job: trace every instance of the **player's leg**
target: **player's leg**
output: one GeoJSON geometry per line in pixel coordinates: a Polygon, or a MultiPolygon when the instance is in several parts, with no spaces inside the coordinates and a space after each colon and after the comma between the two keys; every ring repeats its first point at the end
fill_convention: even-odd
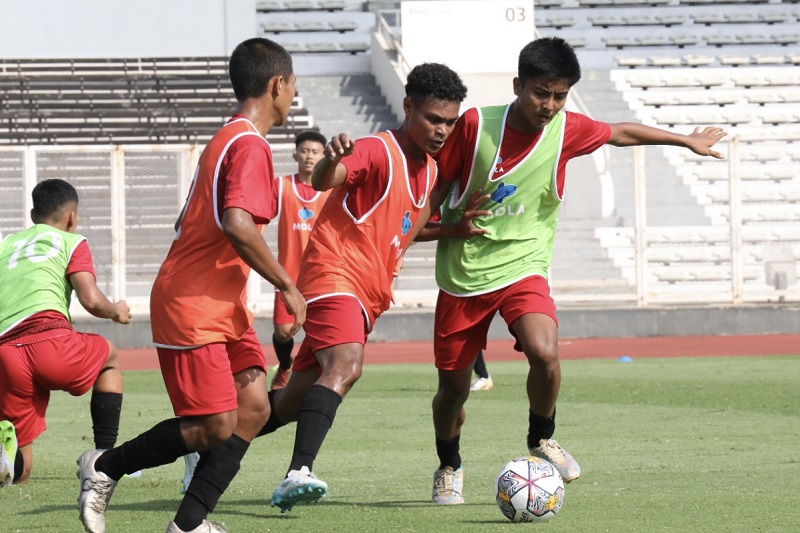
{"type": "MultiPolygon", "coordinates": [[[[123,385],[118,353],[116,347],[109,341],[105,341],[107,355],[105,363],[94,383],[90,403],[90,411],[92,420],[95,449],[109,449],[114,447],[118,436],[123,398],[123,385]]],[[[95,351],[99,349],[99,339],[87,342],[87,346],[93,346],[95,351]]]]}
{"type": "Polygon", "coordinates": [[[490,390],[493,386],[493,381],[489,373],[485,363],[484,352],[480,350],[475,360],[473,368],[476,377],[472,382],[470,386],[470,390],[475,391],[479,391],[490,390]]]}
{"type": "Polygon", "coordinates": [[[274,369],[274,373],[269,390],[275,390],[284,387],[287,383],[292,370],[292,352],[294,345],[293,337],[291,334],[291,327],[293,323],[293,316],[289,314],[282,296],[280,293],[276,293],[275,298],[273,318],[274,330],[272,340],[273,347],[278,361],[278,366],[274,369]]]}
{"type": "Polygon", "coordinates": [[[19,447],[14,424],[9,420],[0,420],[0,488],[11,485],[15,480],[18,485],[26,482],[30,473],[30,466],[32,462],[32,443],[24,447],[19,447]],[[25,467],[26,463],[28,466],[27,470],[25,467]]]}
{"type": "Polygon", "coordinates": [[[464,406],[469,395],[472,366],[457,370],[438,370],[439,385],[432,403],[437,455],[439,459],[439,465],[435,471],[432,493],[432,502],[442,505],[464,504],[463,493],[463,471],[460,453],[460,443],[461,429],[466,419],[466,413],[464,406]]]}
{"type": "Polygon", "coordinates": [[[231,368],[224,345],[213,344],[188,350],[174,350],[158,349],[159,360],[166,387],[175,412],[180,417],[165,420],[135,438],[107,451],[92,450],[80,456],[78,475],[82,485],[79,503],[80,517],[88,532],[105,531],[105,510],[118,481],[123,475],[173,462],[191,451],[207,450],[230,438],[237,423],[237,400],[231,368]]]}
{"type": "MultiPolygon", "coordinates": [[[[282,512],[289,510],[297,503],[316,501],[327,493],[327,485],[312,473],[314,461],[328,433],[343,398],[361,375],[366,337],[366,332],[361,305],[356,299],[349,297],[332,297],[313,302],[308,308],[305,325],[306,337],[294,364],[295,371],[286,390],[281,391],[282,400],[291,399],[296,389],[292,389],[292,382],[299,373],[298,381],[309,376],[308,371],[317,368],[318,378],[308,387],[297,405],[297,423],[294,450],[286,478],[273,493],[272,506],[279,506],[282,512]]],[[[308,385],[307,379],[300,384],[308,385]]]]}
{"type": "Polygon", "coordinates": [[[466,417],[465,406],[470,390],[470,382],[475,356],[484,346],[489,326],[495,312],[489,296],[457,298],[440,291],[437,302],[434,330],[434,347],[435,361],[438,372],[438,387],[432,403],[433,419],[439,465],[434,475],[432,499],[436,504],[449,505],[463,503],[463,472],[460,453],[460,439],[462,427],[466,417]]]}
{"type": "Polygon", "coordinates": [[[30,345],[0,344],[0,487],[12,484],[21,484],[28,481],[32,466],[32,441],[46,429],[44,416],[49,399],[49,392],[35,387],[33,380],[35,369],[30,363],[33,350],[30,345]]]}
{"type": "Polygon", "coordinates": [[[199,461],[174,520],[170,525],[171,531],[180,532],[188,532],[208,524],[207,516],[214,510],[219,500],[238,472],[243,458],[251,441],[265,424],[269,413],[266,382],[265,359],[254,330],[250,328],[238,341],[226,344],[234,379],[238,406],[236,427],[230,438],[209,450],[201,453],[199,461]]]}
{"type": "Polygon", "coordinates": [[[321,350],[315,354],[321,368],[320,376],[308,389],[300,402],[297,414],[297,423],[293,453],[286,477],[273,494],[271,505],[279,507],[283,513],[299,503],[308,503],[317,501],[327,493],[327,484],[312,473],[314,462],[331,427],[344,396],[360,376],[363,362],[363,345],[356,343],[346,343],[321,350]]]}
{"type": "Polygon", "coordinates": [[[554,440],[556,406],[561,382],[561,370],[558,355],[558,326],[553,303],[546,280],[539,276],[532,276],[511,286],[502,300],[501,314],[509,325],[509,329],[516,339],[515,349],[524,353],[529,363],[529,372],[526,385],[529,402],[529,429],[527,442],[530,453],[548,460],[556,466],[565,482],[569,483],[580,476],[580,467],[571,455],[554,440]]]}

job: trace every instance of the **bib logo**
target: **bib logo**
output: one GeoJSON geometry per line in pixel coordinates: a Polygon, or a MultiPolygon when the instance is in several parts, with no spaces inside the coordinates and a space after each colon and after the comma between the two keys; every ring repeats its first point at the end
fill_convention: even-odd
{"type": "Polygon", "coordinates": [[[502,158],[498,156],[496,160],[496,162],[494,172],[496,174],[500,173],[500,174],[504,173],[504,168],[502,167],[502,163],[503,159],[502,158]]]}
{"type": "MultiPolygon", "coordinates": [[[[410,219],[410,211],[406,211],[402,219],[401,224],[401,232],[403,236],[407,235],[410,231],[412,227],[412,222],[410,219]]],[[[401,258],[403,251],[399,237],[396,234],[391,240],[390,244],[396,248],[396,258],[401,258]]]]}
{"type": "MultiPolygon", "coordinates": [[[[518,189],[517,185],[509,185],[502,183],[500,183],[495,191],[490,196],[491,200],[499,204],[503,204],[503,201],[515,195],[518,189]]],[[[521,214],[525,212],[524,203],[517,206],[506,203],[508,205],[501,205],[492,210],[492,217],[497,216],[512,216],[521,214]]]]}
{"type": "Polygon", "coordinates": [[[313,223],[308,222],[314,215],[313,211],[305,207],[304,207],[298,211],[298,215],[302,222],[293,224],[293,230],[310,231],[313,227],[313,223]]]}
{"type": "Polygon", "coordinates": [[[410,211],[406,211],[403,218],[401,223],[401,227],[402,235],[405,236],[411,230],[412,224],[410,217],[410,211]]]}
{"type": "Polygon", "coordinates": [[[498,203],[503,203],[503,200],[512,196],[517,192],[517,185],[507,185],[501,182],[498,187],[491,195],[491,200],[498,203]]]}

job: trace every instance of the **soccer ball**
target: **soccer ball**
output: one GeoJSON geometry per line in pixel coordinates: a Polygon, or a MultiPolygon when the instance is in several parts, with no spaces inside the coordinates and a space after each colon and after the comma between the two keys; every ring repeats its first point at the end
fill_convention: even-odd
{"type": "Polygon", "coordinates": [[[513,522],[545,522],[550,520],[561,508],[564,498],[564,481],[554,466],[545,460],[535,457],[520,457],[509,462],[501,469],[496,482],[496,500],[499,507],[504,516],[513,522]]]}

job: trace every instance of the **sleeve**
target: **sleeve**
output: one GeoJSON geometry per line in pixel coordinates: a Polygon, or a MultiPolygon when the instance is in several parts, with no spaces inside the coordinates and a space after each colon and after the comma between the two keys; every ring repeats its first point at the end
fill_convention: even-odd
{"type": "Polygon", "coordinates": [[[562,152],[562,157],[569,159],[592,153],[602,146],[609,140],[611,133],[611,129],[608,123],[596,121],[584,115],[577,113],[567,112],[564,140],[564,144],[562,152]]]}
{"type": "Polygon", "coordinates": [[[266,224],[275,216],[275,207],[273,194],[274,178],[272,154],[268,144],[260,137],[253,135],[244,135],[235,141],[228,151],[220,173],[225,178],[224,193],[221,204],[222,210],[235,207],[242,209],[250,213],[257,224],[266,224]]]}
{"type": "Polygon", "coordinates": [[[348,194],[347,205],[353,215],[359,217],[366,213],[379,201],[387,186],[389,173],[389,164],[388,155],[382,141],[377,138],[365,138],[357,140],[353,153],[341,160],[348,172],[344,186],[348,194]]]}
{"type": "Polygon", "coordinates": [[[93,258],[90,249],[86,240],[85,239],[77,245],[70,258],[65,275],[66,276],[79,272],[88,272],[96,277],[93,262],[93,258]]]}
{"type": "Polygon", "coordinates": [[[459,118],[451,134],[440,151],[433,156],[437,162],[440,179],[446,182],[450,182],[467,176],[471,170],[473,149],[477,135],[478,121],[477,108],[470,108],[462,114],[459,118]]]}
{"type": "Polygon", "coordinates": [[[354,151],[349,155],[340,160],[347,170],[347,174],[345,185],[349,192],[352,192],[366,183],[369,176],[374,176],[382,171],[388,164],[388,157],[383,143],[380,139],[367,137],[367,138],[358,139],[355,144],[354,151]]]}

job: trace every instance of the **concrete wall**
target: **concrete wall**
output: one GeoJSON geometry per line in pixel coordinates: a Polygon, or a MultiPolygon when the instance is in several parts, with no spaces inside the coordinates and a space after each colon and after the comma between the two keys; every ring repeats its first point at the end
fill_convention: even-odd
{"type": "Polygon", "coordinates": [[[66,58],[210,56],[228,56],[238,43],[255,35],[256,26],[255,0],[138,0],[134,1],[106,0],[72,0],[68,1],[48,0],[0,0],[0,58],[66,58]]]}
{"type": "MultiPolygon", "coordinates": [[[[642,309],[625,307],[600,309],[596,308],[563,308],[558,311],[560,338],[642,337],[665,336],[783,334],[800,334],[800,308],[796,305],[760,305],[756,306],[719,307],[711,306],[664,307],[642,309]]],[[[369,342],[432,340],[434,317],[432,308],[411,311],[390,310],[377,321],[369,342]]],[[[77,320],[74,327],[80,331],[102,334],[122,348],[139,348],[152,346],[149,319],[136,319],[125,327],[106,320],[88,319],[77,320]]],[[[257,317],[254,326],[262,342],[269,344],[273,328],[271,317],[257,317]]],[[[498,314],[490,327],[489,338],[496,339],[510,338],[506,325],[498,314]]],[[[302,330],[295,339],[298,343],[303,337],[302,330]]]]}

